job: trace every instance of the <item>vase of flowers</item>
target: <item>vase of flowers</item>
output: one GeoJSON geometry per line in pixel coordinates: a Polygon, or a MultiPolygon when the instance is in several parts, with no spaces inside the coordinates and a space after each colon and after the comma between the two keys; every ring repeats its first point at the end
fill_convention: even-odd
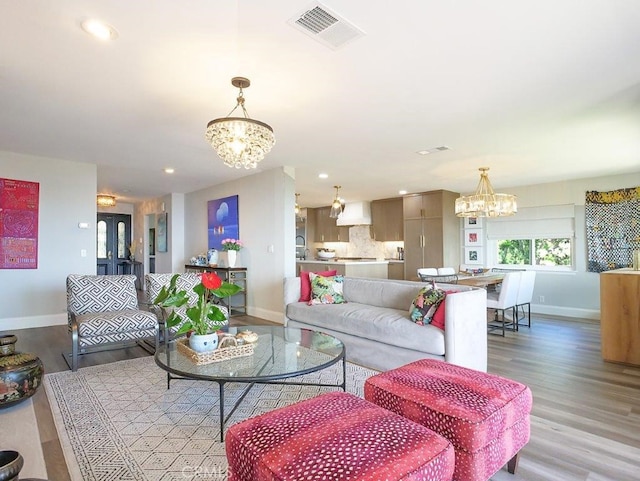
{"type": "Polygon", "coordinates": [[[227,261],[228,267],[235,267],[237,255],[237,252],[243,247],[243,243],[238,239],[228,238],[221,241],[222,248],[227,254],[227,261]]]}
{"type": "Polygon", "coordinates": [[[130,245],[128,247],[130,255],[129,257],[132,262],[135,261],[135,256],[136,252],[137,244],[135,240],[132,240],[130,245]]]}
{"type": "MultiPolygon", "coordinates": [[[[205,272],[201,276],[201,282],[192,289],[199,296],[196,304],[186,309],[187,321],[182,324],[183,320],[173,309],[166,320],[166,325],[170,328],[178,326],[182,323],[175,335],[191,332],[189,342],[192,349],[198,352],[203,352],[215,350],[217,346],[217,332],[227,321],[226,315],[215,302],[215,298],[228,298],[243,289],[239,286],[223,281],[214,273],[205,272]],[[214,334],[204,339],[199,336],[206,336],[214,334]]],[[[171,307],[176,308],[181,307],[188,303],[189,299],[188,293],[184,290],[178,290],[176,285],[179,274],[175,274],[172,278],[168,287],[164,286],[154,301],[155,305],[165,308],[171,307]]]]}

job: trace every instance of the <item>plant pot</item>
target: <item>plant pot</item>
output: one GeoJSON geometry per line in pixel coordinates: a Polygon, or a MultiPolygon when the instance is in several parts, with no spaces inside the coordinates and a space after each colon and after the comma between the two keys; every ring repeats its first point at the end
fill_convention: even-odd
{"type": "Polygon", "coordinates": [[[192,334],[189,338],[189,345],[192,350],[199,353],[208,352],[212,351],[216,349],[218,345],[218,335],[216,331],[214,333],[202,335],[192,334]]]}

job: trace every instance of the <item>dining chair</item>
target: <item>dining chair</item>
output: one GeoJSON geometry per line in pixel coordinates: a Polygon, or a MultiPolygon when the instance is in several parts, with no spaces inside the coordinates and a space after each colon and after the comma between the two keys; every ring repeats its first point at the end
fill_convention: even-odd
{"type": "Polygon", "coordinates": [[[417,270],[417,274],[419,278],[421,275],[429,276],[433,276],[438,275],[438,271],[437,268],[426,268],[422,267],[424,268],[418,268],[417,270]]]}
{"type": "Polygon", "coordinates": [[[522,271],[506,273],[502,282],[502,286],[499,292],[487,292],[487,309],[495,310],[496,314],[494,319],[488,322],[488,331],[491,333],[496,330],[501,330],[504,338],[507,325],[514,331],[516,330],[517,318],[516,307],[522,271]],[[508,319],[504,314],[510,309],[512,314],[512,319],[508,319]]]}
{"type": "Polygon", "coordinates": [[[446,275],[456,275],[457,273],[454,267],[442,267],[437,269],[437,273],[441,276],[446,275]]]}
{"type": "Polygon", "coordinates": [[[445,275],[433,275],[419,274],[419,277],[422,282],[435,282],[439,283],[458,284],[458,278],[457,274],[445,275]]]}
{"type": "Polygon", "coordinates": [[[516,304],[516,331],[520,325],[531,327],[531,304],[533,297],[533,293],[535,284],[536,272],[528,270],[521,273],[521,277],[516,304]],[[527,318],[527,323],[520,324],[520,320],[527,318]],[[525,315],[525,305],[527,309],[527,313],[525,315]],[[520,316],[520,310],[522,310],[522,316],[520,316]]]}

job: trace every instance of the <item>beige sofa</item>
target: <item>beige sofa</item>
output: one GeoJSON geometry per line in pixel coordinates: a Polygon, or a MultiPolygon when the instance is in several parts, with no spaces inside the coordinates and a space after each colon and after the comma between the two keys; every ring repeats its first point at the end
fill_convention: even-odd
{"type": "Polygon", "coordinates": [[[430,325],[420,326],[410,320],[409,313],[411,302],[425,284],[418,282],[345,277],[343,286],[346,303],[330,305],[309,305],[305,302],[299,302],[300,292],[300,278],[289,277],[284,279],[285,325],[325,332],[340,339],[346,345],[346,356],[349,361],[378,370],[389,370],[422,358],[434,358],[481,371],[487,371],[487,331],[486,292],[481,289],[458,285],[440,285],[443,289],[456,292],[447,296],[445,300],[445,331],[430,325]]]}

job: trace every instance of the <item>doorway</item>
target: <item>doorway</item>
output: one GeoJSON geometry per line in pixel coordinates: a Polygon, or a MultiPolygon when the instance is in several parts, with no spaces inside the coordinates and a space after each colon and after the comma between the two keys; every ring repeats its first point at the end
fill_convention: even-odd
{"type": "Polygon", "coordinates": [[[128,263],[129,257],[129,247],[131,244],[131,215],[124,214],[97,213],[97,275],[128,274],[131,269],[128,263]]]}

